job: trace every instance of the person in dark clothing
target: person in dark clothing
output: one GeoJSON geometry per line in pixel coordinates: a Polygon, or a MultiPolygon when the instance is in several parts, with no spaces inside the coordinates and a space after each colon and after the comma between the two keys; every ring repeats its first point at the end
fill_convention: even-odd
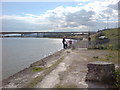
{"type": "Polygon", "coordinates": [[[91,37],[89,35],[88,40],[89,46],[91,43],[91,37]]]}
{"type": "Polygon", "coordinates": [[[67,47],[67,43],[65,39],[67,38],[64,37],[62,41],[63,45],[63,48],[66,49],[67,47]]]}

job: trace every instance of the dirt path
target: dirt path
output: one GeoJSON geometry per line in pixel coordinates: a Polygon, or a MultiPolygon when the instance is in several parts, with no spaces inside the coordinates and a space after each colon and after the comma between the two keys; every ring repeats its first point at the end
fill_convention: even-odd
{"type": "Polygon", "coordinates": [[[101,56],[107,54],[107,52],[106,51],[102,51],[88,50],[85,48],[81,49],[71,50],[69,49],[65,51],[69,53],[68,54],[60,64],[50,73],[46,76],[45,76],[43,80],[36,85],[35,88],[105,88],[103,87],[107,88],[109,86],[104,84],[104,85],[97,83],[98,84],[87,82],[85,81],[85,77],[87,72],[87,64],[92,61],[93,57],[96,56],[101,56]]]}

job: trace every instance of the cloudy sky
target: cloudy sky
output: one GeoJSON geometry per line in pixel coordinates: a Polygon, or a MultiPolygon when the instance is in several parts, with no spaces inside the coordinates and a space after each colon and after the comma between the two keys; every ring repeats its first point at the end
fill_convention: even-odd
{"type": "Polygon", "coordinates": [[[91,31],[96,31],[99,29],[103,29],[108,27],[111,28],[115,28],[117,27],[118,17],[118,1],[120,0],[74,0],[74,2],[2,2],[2,16],[0,16],[0,20],[2,20],[2,30],[5,31],[48,31],[91,31]],[[109,24],[108,25],[106,24],[107,20],[109,24]]]}

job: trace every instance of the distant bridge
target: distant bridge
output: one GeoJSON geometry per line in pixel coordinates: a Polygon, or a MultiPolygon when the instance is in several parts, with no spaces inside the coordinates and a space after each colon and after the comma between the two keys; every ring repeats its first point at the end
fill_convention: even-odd
{"type": "Polygon", "coordinates": [[[96,32],[0,32],[1,36],[9,35],[18,34],[22,37],[26,36],[30,36],[32,34],[37,34],[34,36],[38,37],[43,36],[62,36],[67,35],[65,36],[70,35],[78,35],[82,34],[80,35],[84,34],[85,35],[90,34],[94,34],[96,32]]]}
{"type": "Polygon", "coordinates": [[[0,34],[26,34],[39,33],[91,33],[91,34],[96,32],[0,32],[0,34]]]}

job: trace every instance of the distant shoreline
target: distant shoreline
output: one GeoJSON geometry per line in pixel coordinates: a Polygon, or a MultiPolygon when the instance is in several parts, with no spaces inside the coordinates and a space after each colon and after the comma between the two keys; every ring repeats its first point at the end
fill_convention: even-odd
{"type": "MultiPolygon", "coordinates": [[[[0,37],[1,38],[49,38],[52,39],[50,38],[55,39],[62,39],[64,37],[17,37],[12,36],[8,37],[0,37]]],[[[82,40],[83,38],[70,37],[66,38],[67,39],[71,39],[78,40],[82,40]]]]}

